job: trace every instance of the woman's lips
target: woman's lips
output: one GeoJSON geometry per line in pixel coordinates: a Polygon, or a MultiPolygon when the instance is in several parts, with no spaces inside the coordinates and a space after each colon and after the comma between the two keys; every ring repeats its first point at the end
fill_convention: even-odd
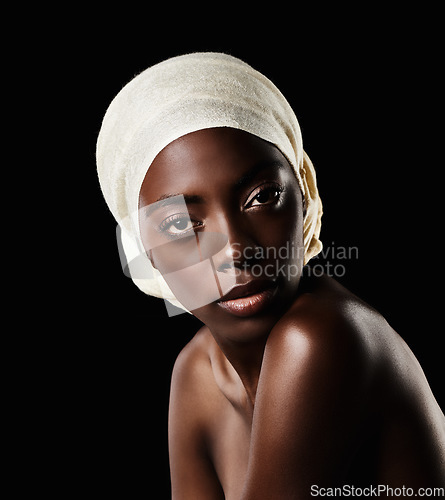
{"type": "Polygon", "coordinates": [[[274,280],[253,280],[245,284],[235,286],[217,302],[218,305],[234,315],[242,317],[250,316],[258,313],[266,307],[272,300],[277,290],[277,286],[274,280]]]}

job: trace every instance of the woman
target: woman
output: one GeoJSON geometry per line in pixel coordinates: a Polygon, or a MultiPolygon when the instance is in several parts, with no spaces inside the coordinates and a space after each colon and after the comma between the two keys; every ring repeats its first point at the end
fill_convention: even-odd
{"type": "Polygon", "coordinates": [[[380,314],[329,277],[311,277],[309,260],[321,251],[320,232],[322,208],[312,164],[304,152],[298,122],[287,101],[269,80],[236,58],[224,54],[202,53],[172,58],[142,72],[119,93],[109,107],[100,132],[97,150],[99,179],[107,203],[122,228],[122,242],[132,278],[142,290],[192,312],[204,325],[177,358],[172,378],[169,418],[169,445],[173,499],[283,499],[310,498],[333,487],[383,485],[393,488],[445,487],[445,419],[412,352],[380,314]]]}

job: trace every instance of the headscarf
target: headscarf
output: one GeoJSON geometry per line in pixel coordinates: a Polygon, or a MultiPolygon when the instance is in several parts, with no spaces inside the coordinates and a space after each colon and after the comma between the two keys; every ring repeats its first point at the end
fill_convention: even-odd
{"type": "MultiPolygon", "coordinates": [[[[321,251],[322,245],[319,239],[322,211],[322,205],[317,188],[315,171],[311,161],[303,149],[301,132],[296,116],[286,99],[269,79],[238,58],[220,53],[205,52],[184,55],[168,59],[145,70],[128,83],[114,98],[105,114],[97,143],[97,165],[100,185],[106,201],[120,228],[123,248],[128,262],[144,254],[137,217],[140,188],[148,169],[159,152],[173,141],[189,133],[207,128],[228,127],[245,131],[275,145],[287,159],[294,171],[305,201],[306,213],[304,218],[303,237],[305,253],[304,264],[321,251]]],[[[160,274],[145,255],[141,268],[140,258],[137,272],[131,273],[134,282],[145,293],[168,300],[177,306],[181,306],[160,274]]]]}

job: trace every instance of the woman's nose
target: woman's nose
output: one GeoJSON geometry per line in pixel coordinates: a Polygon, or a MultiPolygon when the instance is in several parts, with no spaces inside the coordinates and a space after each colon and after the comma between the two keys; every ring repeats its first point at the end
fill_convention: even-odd
{"type": "Polygon", "coordinates": [[[218,231],[227,237],[227,243],[213,258],[215,269],[219,272],[228,272],[229,269],[237,268],[241,269],[253,264],[255,257],[255,250],[259,246],[250,231],[247,225],[238,220],[232,220],[219,225],[218,231]]]}

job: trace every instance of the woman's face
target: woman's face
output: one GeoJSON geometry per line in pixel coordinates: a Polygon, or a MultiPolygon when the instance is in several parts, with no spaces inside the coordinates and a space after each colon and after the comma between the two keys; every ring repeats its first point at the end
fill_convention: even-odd
{"type": "Polygon", "coordinates": [[[234,340],[240,340],[268,333],[295,297],[303,266],[303,206],[301,192],[294,174],[287,160],[275,146],[248,133],[230,128],[214,128],[193,132],[172,142],[158,154],[148,171],[141,188],[139,202],[139,223],[143,244],[154,266],[159,270],[177,298],[213,331],[217,331],[234,340]]]}

